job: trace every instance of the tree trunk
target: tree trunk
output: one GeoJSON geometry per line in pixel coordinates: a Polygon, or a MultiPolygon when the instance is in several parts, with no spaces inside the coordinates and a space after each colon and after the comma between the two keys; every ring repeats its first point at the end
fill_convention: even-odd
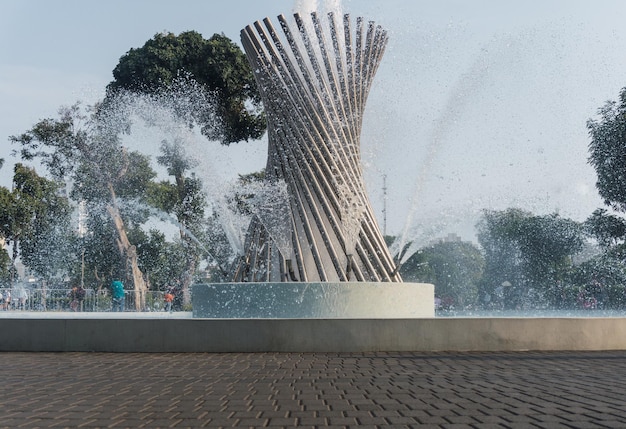
{"type": "Polygon", "coordinates": [[[107,205],[107,210],[113,221],[118,234],[117,243],[121,253],[127,258],[127,262],[130,264],[132,273],[134,287],[135,301],[135,310],[140,311],[144,309],[147,289],[143,274],[139,268],[136,251],[136,247],[130,243],[127,236],[122,218],[116,203],[116,196],[111,184],[108,184],[112,199],[111,204],[107,205]]]}
{"type": "Polygon", "coordinates": [[[11,289],[14,286],[15,282],[15,278],[17,273],[15,263],[17,259],[19,253],[18,252],[18,245],[19,239],[15,238],[14,237],[12,248],[12,258],[11,262],[10,279],[10,285],[11,289]]]}
{"type": "Polygon", "coordinates": [[[182,239],[186,246],[185,246],[187,250],[186,255],[186,263],[185,272],[182,281],[183,305],[187,305],[191,304],[191,300],[190,287],[192,283],[198,260],[197,254],[193,249],[194,244],[190,238],[185,234],[181,230],[182,239]]]}
{"type": "MultiPolygon", "coordinates": [[[[185,267],[185,271],[181,280],[181,285],[183,297],[183,305],[187,305],[191,304],[190,288],[197,265],[198,261],[198,256],[195,250],[195,245],[192,239],[189,235],[188,228],[190,227],[185,216],[178,215],[178,220],[181,226],[180,231],[180,236],[184,246],[186,262],[185,267]]],[[[182,172],[175,175],[179,203],[183,203],[186,197],[185,186],[185,178],[182,172]]]]}

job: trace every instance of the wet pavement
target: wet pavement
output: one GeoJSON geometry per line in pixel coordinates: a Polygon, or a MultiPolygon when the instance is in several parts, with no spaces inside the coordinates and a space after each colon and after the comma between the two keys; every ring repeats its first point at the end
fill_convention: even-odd
{"type": "Polygon", "coordinates": [[[0,391],[0,428],[87,427],[150,427],[337,427],[504,428],[626,428],[626,351],[611,352],[418,353],[244,353],[205,354],[73,353],[0,353],[2,384],[0,391]]]}

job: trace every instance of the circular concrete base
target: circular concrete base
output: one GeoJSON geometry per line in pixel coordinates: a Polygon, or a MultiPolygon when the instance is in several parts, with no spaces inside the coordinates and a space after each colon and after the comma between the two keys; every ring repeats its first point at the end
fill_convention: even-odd
{"type": "Polygon", "coordinates": [[[246,319],[250,318],[263,319],[301,318],[346,319],[366,318],[371,319],[392,319],[429,318],[435,316],[434,295],[434,288],[433,284],[417,283],[330,282],[310,283],[232,283],[198,284],[193,286],[192,295],[193,318],[246,319]]]}

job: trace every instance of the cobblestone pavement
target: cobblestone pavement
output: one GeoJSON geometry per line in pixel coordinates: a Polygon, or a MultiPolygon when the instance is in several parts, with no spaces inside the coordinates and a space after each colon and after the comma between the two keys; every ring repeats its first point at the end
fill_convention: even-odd
{"type": "Polygon", "coordinates": [[[208,354],[0,353],[0,428],[87,427],[321,427],[517,428],[626,428],[626,351],[613,352],[425,353],[309,353],[208,354]]]}

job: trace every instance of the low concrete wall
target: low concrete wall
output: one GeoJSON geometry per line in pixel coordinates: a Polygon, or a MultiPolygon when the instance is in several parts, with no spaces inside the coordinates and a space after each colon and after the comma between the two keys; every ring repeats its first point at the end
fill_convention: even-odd
{"type": "Polygon", "coordinates": [[[530,350],[609,350],[626,349],[626,318],[499,318],[366,319],[244,319],[236,320],[140,318],[113,319],[73,318],[64,319],[0,318],[0,351],[91,351],[114,352],[357,352],[380,351],[507,351],[530,350]]]}

